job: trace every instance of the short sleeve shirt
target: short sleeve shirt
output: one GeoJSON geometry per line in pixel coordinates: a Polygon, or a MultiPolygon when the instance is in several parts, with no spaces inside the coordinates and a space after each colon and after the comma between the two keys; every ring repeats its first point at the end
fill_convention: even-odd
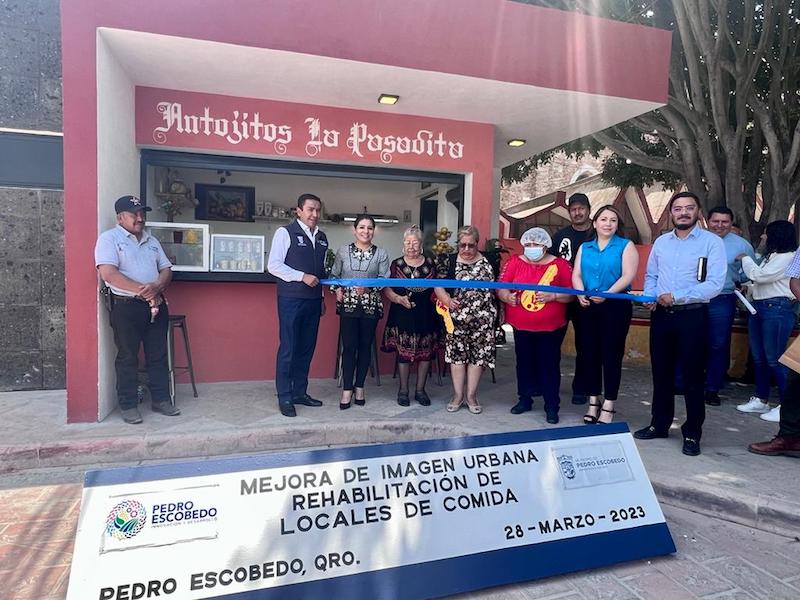
{"type": "MultiPolygon", "coordinates": [[[[516,329],[528,331],[553,331],[565,326],[567,304],[556,301],[542,303],[536,301],[535,292],[522,290],[519,294],[519,301],[516,306],[506,305],[506,322],[516,329]]],[[[571,287],[572,269],[567,261],[559,257],[548,263],[529,263],[518,256],[513,256],[505,265],[498,281],[503,282],[549,285],[563,287],[571,287]]]]}
{"type": "MultiPolygon", "coordinates": [[[[95,248],[95,265],[113,265],[124,275],[134,281],[145,284],[157,281],[159,272],[172,266],[159,242],[145,231],[140,240],[119,225],[106,231],[99,236],[95,248]]],[[[134,296],[129,291],[118,289],[109,285],[110,290],[115,294],[123,296],[134,296]]]]}

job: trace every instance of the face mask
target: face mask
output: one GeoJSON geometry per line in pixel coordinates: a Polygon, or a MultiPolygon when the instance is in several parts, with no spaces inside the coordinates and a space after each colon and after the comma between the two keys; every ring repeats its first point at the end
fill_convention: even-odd
{"type": "Polygon", "coordinates": [[[537,261],[543,257],[544,253],[544,248],[539,246],[535,247],[524,247],[524,256],[530,260],[537,261]]]}

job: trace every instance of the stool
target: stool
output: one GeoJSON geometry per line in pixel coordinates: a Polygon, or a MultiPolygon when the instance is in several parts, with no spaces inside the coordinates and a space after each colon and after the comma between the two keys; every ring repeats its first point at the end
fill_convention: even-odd
{"type": "MultiPolygon", "coordinates": [[[[342,380],[343,376],[341,366],[342,368],[342,361],[343,345],[341,331],[340,327],[338,338],[337,350],[333,378],[337,380],[337,387],[341,386],[343,382],[342,380]]],[[[369,369],[370,375],[375,378],[377,387],[381,385],[378,361],[377,343],[374,339],[371,348],[371,360],[369,369]]]]}
{"type": "Polygon", "coordinates": [[[197,398],[198,394],[196,387],[187,326],[185,315],[169,315],[169,323],[167,335],[167,351],[169,378],[170,394],[171,405],[175,406],[175,375],[177,371],[183,371],[189,373],[193,390],[194,397],[197,398]],[[186,366],[174,366],[174,337],[173,328],[180,328],[182,332],[183,341],[188,363],[186,366]]]}

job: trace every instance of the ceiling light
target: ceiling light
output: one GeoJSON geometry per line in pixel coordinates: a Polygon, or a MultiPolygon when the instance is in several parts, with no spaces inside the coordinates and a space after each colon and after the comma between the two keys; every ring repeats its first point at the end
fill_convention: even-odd
{"type": "Polygon", "coordinates": [[[520,147],[526,144],[526,140],[525,139],[521,139],[515,138],[515,139],[508,140],[507,145],[511,147],[520,147]]]}
{"type": "Polygon", "coordinates": [[[399,95],[387,94],[381,94],[378,100],[379,104],[392,105],[396,104],[399,100],[399,95]]]}

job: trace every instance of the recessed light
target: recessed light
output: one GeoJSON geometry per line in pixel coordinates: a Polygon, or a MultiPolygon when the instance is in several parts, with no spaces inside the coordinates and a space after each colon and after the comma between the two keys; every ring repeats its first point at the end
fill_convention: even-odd
{"type": "Polygon", "coordinates": [[[524,139],[512,139],[507,142],[507,146],[514,147],[520,147],[526,144],[526,140],[524,139]]]}
{"type": "Polygon", "coordinates": [[[392,105],[396,104],[399,100],[399,95],[387,94],[382,94],[379,96],[378,103],[386,105],[392,105]]]}

